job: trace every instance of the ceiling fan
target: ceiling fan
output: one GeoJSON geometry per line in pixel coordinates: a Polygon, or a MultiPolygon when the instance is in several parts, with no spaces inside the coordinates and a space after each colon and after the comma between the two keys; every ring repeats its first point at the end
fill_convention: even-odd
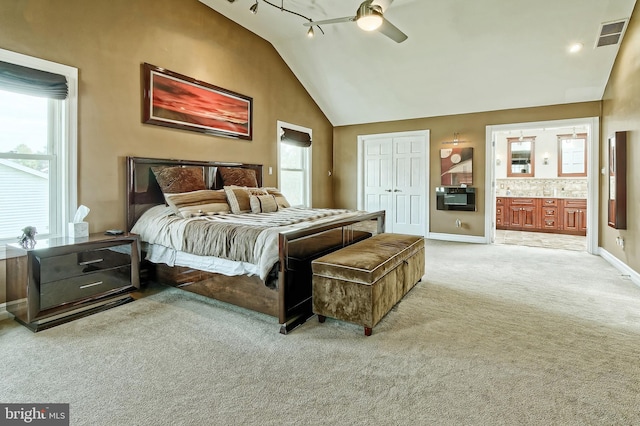
{"type": "Polygon", "coordinates": [[[394,0],[366,0],[361,3],[356,12],[356,16],[351,16],[320,21],[309,21],[302,25],[311,27],[322,25],[355,21],[360,28],[366,31],[372,31],[377,30],[398,43],[405,41],[409,37],[383,17],[383,13],[394,0]]]}

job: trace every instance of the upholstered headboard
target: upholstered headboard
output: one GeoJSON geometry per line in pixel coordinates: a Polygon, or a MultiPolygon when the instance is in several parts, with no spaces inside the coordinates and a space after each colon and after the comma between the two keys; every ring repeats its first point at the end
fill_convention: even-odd
{"type": "Polygon", "coordinates": [[[262,187],[263,166],[255,164],[231,163],[207,161],[164,159],[137,157],[126,157],[127,180],[127,201],[126,205],[127,227],[129,232],[137,220],[145,211],[156,205],[165,203],[164,195],[151,168],[172,167],[194,167],[201,168],[206,187],[212,189],[220,189],[225,184],[220,173],[220,168],[237,169],[247,169],[255,171],[257,185],[262,187]]]}

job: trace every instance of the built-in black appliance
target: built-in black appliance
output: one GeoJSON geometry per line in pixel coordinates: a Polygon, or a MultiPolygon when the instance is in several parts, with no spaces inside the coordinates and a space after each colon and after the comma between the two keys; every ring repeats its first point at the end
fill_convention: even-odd
{"type": "Polygon", "coordinates": [[[471,187],[436,187],[436,198],[437,210],[468,211],[476,211],[476,199],[475,188],[471,187]]]}

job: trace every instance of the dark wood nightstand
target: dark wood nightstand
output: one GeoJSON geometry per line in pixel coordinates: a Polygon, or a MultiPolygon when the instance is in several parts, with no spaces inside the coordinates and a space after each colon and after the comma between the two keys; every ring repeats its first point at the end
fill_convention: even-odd
{"type": "Polygon", "coordinates": [[[58,238],[37,241],[33,248],[25,248],[18,244],[7,244],[6,278],[7,292],[7,311],[15,315],[15,319],[35,332],[84,316],[132,301],[131,292],[140,288],[139,268],[140,262],[139,236],[132,234],[112,235],[92,234],[84,238],[58,238]]]}

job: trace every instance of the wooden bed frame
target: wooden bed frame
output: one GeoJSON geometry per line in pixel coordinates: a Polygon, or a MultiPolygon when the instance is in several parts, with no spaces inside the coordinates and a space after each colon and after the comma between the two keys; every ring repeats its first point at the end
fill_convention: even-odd
{"type": "MultiPolygon", "coordinates": [[[[162,264],[148,264],[150,276],[159,282],[249,309],[267,314],[278,318],[281,333],[286,334],[312,316],[311,283],[311,260],[385,230],[385,211],[373,213],[367,213],[345,220],[337,220],[308,228],[279,234],[279,258],[276,289],[269,287],[265,281],[256,276],[230,276],[177,266],[172,267],[162,264]]],[[[217,167],[237,167],[255,170],[258,184],[262,186],[262,165],[251,164],[131,157],[127,157],[127,200],[126,211],[128,232],[145,211],[156,205],[165,203],[164,196],[151,170],[152,166],[201,166],[207,187],[218,190],[223,185],[217,171],[217,167]]]]}

